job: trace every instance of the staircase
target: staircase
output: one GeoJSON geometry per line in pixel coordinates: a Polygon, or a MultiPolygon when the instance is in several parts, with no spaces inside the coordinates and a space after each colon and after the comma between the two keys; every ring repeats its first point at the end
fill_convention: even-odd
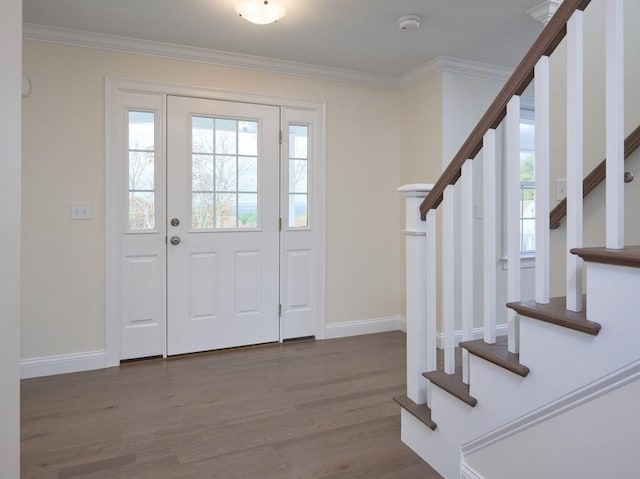
{"type": "MultiPolygon", "coordinates": [[[[583,82],[583,10],[589,6],[590,0],[565,0],[436,183],[432,185],[407,185],[399,189],[407,203],[407,395],[394,398],[402,408],[402,440],[446,478],[482,478],[482,471],[473,468],[474,457],[487,448],[500,451],[510,437],[640,379],[640,246],[624,246],[624,162],[640,145],[640,127],[624,141],[623,0],[593,0],[606,3],[606,161],[583,182],[583,82]],[[550,130],[549,58],[563,39],[567,46],[566,154],[567,158],[566,238],[567,246],[565,297],[551,297],[549,144],[550,130]],[[520,96],[533,79],[535,87],[536,135],[536,240],[535,301],[521,299],[519,135],[520,96]],[[474,244],[481,237],[484,245],[497,245],[503,209],[497,202],[496,190],[501,188],[495,169],[499,159],[495,130],[503,127],[506,146],[505,226],[507,239],[507,306],[497,305],[497,270],[502,265],[495,248],[484,246],[481,259],[474,255],[474,244]],[[583,248],[583,194],[595,188],[594,178],[606,179],[606,247],[583,248]],[[482,153],[482,198],[484,211],[481,234],[473,229],[474,187],[472,160],[482,153]],[[497,336],[496,316],[501,307],[507,307],[507,336],[497,336]],[[456,309],[462,324],[462,340],[456,345],[456,309]],[[482,340],[474,336],[474,326],[482,323],[482,340]],[[474,290],[482,287],[482,305],[474,297],[474,290]],[[436,334],[441,334],[443,348],[437,349],[436,334]],[[482,285],[477,284],[476,269],[481,269],[482,285]]],[[[492,466],[491,477],[537,477],[503,472],[492,466]]],[[[555,209],[551,223],[556,228],[562,218],[555,209]]],[[[593,461],[598,459],[598,448],[593,445],[593,461]]]]}

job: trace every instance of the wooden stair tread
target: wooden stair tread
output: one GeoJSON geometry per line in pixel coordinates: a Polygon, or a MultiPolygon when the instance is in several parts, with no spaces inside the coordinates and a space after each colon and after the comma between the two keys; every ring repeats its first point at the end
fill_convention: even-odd
{"type": "Polygon", "coordinates": [[[440,370],[423,373],[423,376],[437,386],[461,400],[467,404],[473,407],[477,404],[477,400],[469,394],[469,386],[463,383],[461,369],[458,367],[455,374],[447,374],[440,370]]]}
{"type": "Polygon", "coordinates": [[[602,247],[580,248],[574,248],[570,250],[571,253],[577,255],[587,262],[591,262],[640,268],[640,246],[626,246],[622,249],[610,249],[602,247]]]}
{"type": "Polygon", "coordinates": [[[432,430],[436,429],[437,425],[431,418],[431,409],[425,404],[418,404],[416,403],[405,395],[393,397],[393,400],[432,430]]]}
{"type": "Polygon", "coordinates": [[[506,336],[499,336],[494,344],[487,343],[483,340],[478,340],[466,341],[459,343],[460,347],[466,349],[470,353],[508,370],[525,378],[529,372],[529,368],[523,365],[519,361],[519,354],[510,353],[508,350],[508,341],[506,336]]]}
{"type": "Polygon", "coordinates": [[[578,331],[593,335],[597,335],[601,328],[600,324],[586,319],[586,299],[585,297],[583,312],[578,312],[568,311],[566,308],[566,297],[559,297],[551,299],[549,304],[543,304],[532,301],[514,302],[506,304],[508,307],[514,310],[521,315],[578,331]]]}

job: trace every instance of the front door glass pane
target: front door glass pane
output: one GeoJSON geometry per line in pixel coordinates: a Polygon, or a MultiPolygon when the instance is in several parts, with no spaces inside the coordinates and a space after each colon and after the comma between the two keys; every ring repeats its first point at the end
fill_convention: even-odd
{"type": "Polygon", "coordinates": [[[258,122],[251,120],[192,116],[192,229],[203,230],[250,228],[258,228],[258,122]]]}

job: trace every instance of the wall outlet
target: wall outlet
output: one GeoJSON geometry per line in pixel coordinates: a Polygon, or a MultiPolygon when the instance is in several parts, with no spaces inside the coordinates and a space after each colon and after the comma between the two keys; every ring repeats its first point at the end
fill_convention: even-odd
{"type": "Polygon", "coordinates": [[[563,200],[566,197],[567,193],[567,183],[566,179],[557,179],[556,182],[556,200],[559,201],[563,200]]]}
{"type": "Polygon", "coordinates": [[[91,211],[91,203],[87,202],[71,202],[71,220],[89,220],[92,218],[91,211]]]}

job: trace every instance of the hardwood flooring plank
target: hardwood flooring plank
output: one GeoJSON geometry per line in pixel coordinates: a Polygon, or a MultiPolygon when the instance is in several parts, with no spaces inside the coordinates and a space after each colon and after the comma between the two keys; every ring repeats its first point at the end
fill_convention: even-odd
{"type": "Polygon", "coordinates": [[[434,478],[439,477],[400,441],[399,412],[391,397],[405,392],[405,336],[400,331],[332,340],[286,343],[130,363],[117,368],[22,380],[22,479],[205,479],[402,478],[415,477],[434,478]]]}
{"type": "Polygon", "coordinates": [[[135,462],[136,456],[135,454],[129,454],[120,456],[82,464],[61,469],[58,478],[63,479],[79,476],[97,471],[101,471],[125,464],[131,464],[135,462]]]}

